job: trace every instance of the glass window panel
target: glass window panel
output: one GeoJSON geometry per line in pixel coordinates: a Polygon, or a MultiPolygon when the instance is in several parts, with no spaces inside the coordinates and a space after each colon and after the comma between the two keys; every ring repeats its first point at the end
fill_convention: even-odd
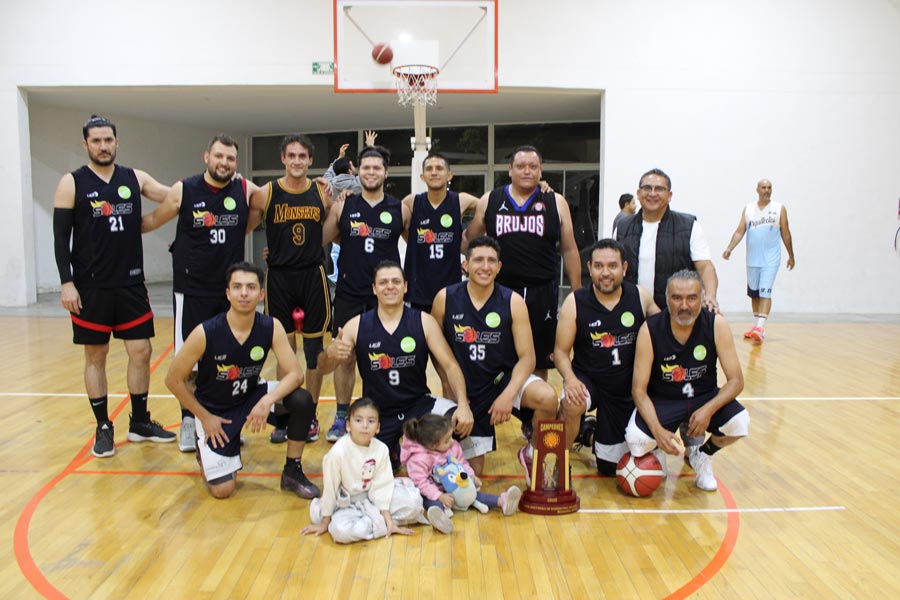
{"type": "Polygon", "coordinates": [[[488,164],[488,126],[473,126],[471,127],[457,127],[435,128],[431,131],[432,145],[431,152],[439,153],[446,157],[451,165],[488,164]]]}
{"type": "Polygon", "coordinates": [[[410,166],[413,156],[413,152],[411,148],[410,138],[414,136],[414,130],[410,129],[403,129],[399,130],[379,130],[376,144],[387,148],[391,153],[390,166],[410,166]]]}
{"type": "Polygon", "coordinates": [[[595,122],[579,123],[531,124],[501,125],[495,126],[495,163],[500,164],[508,163],[512,152],[517,147],[523,145],[534,145],[541,153],[544,163],[565,162],[569,163],[576,162],[599,163],[600,135],[600,122],[595,122]]]}

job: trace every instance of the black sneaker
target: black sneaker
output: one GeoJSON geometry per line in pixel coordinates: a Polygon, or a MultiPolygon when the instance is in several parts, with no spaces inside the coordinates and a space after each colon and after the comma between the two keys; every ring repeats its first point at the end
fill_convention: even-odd
{"type": "Polygon", "coordinates": [[[574,441],[573,448],[575,451],[579,451],[583,448],[593,449],[593,445],[596,425],[597,421],[595,416],[591,415],[587,415],[582,419],[578,434],[574,441]]]}
{"type": "Polygon", "coordinates": [[[269,441],[273,444],[279,444],[287,442],[287,428],[275,428],[270,434],[269,441]]]}
{"type": "Polygon", "coordinates": [[[301,464],[296,461],[291,461],[291,463],[285,466],[282,473],[280,485],[281,490],[292,491],[301,498],[310,499],[318,497],[321,493],[318,487],[309,480],[303,472],[301,464]]]}
{"type": "Polygon", "coordinates": [[[135,422],[130,414],[129,431],[127,435],[128,442],[139,442],[150,441],[160,443],[168,443],[176,441],[176,434],[165,429],[156,421],[150,420],[150,414],[148,411],[147,422],[135,422]]]}
{"type": "Polygon", "coordinates": [[[97,457],[110,457],[115,454],[114,437],[114,427],[111,421],[105,421],[98,424],[95,434],[95,441],[92,448],[92,454],[97,457]]]}

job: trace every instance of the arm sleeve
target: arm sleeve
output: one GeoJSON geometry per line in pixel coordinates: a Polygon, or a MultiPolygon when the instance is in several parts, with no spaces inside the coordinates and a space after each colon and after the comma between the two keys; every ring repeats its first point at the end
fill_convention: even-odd
{"type": "Polygon", "coordinates": [[[61,283],[64,284],[73,281],[71,269],[71,257],[70,240],[74,222],[74,209],[70,208],[58,208],[54,208],[53,219],[53,224],[55,255],[58,270],[61,283]]]}

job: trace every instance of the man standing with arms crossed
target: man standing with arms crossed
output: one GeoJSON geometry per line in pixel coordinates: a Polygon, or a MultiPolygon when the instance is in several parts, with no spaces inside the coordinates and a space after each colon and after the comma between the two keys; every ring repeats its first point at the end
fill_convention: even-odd
{"type": "Polygon", "coordinates": [[[589,410],[597,409],[597,419],[592,438],[598,473],[605,476],[614,476],[618,461],[627,450],[624,432],[634,409],[631,390],[637,332],[647,317],[660,312],[649,292],[642,287],[623,280],[629,265],[624,260],[624,251],[619,243],[611,239],[602,239],[595,243],[590,252],[588,267],[593,286],[572,292],[564,301],[561,310],[555,345],[555,365],[563,379],[564,393],[560,409],[566,421],[567,443],[571,447],[579,430],[580,419],[589,410]]]}
{"type": "MultiPolygon", "coordinates": [[[[352,195],[332,207],[323,227],[323,241],[340,240],[341,250],[338,266],[339,273],[333,307],[333,333],[336,338],[340,328],[354,317],[376,307],[378,302],[373,292],[372,284],[375,267],[383,260],[390,260],[399,264],[398,242],[401,236],[405,238],[410,218],[409,210],[396,198],[384,193],[384,186],[390,159],[389,150],[379,146],[365,148],[359,155],[359,177],[362,188],[361,194],[352,195]]],[[[335,442],[346,433],[346,420],[355,381],[355,366],[352,361],[338,364],[333,375],[337,407],[335,420],[326,434],[326,441],[335,442]]]]}
{"type": "Polygon", "coordinates": [[[762,179],[757,184],[758,201],[749,203],[743,210],[739,224],[723,254],[724,260],[729,260],[732,252],[747,233],[747,292],[751,300],[753,313],[757,320],[756,326],[744,333],[744,337],[762,343],[765,337],[765,324],[771,309],[772,290],[781,259],[781,243],[783,242],[788,253],[787,269],[792,270],[795,264],[794,255],[786,208],[780,203],[771,200],[772,184],[768,179],[762,179]]]}
{"type": "MultiPolygon", "coordinates": [[[[175,327],[175,352],[179,351],[188,335],[203,321],[228,310],[230,305],[221,287],[228,266],[244,260],[244,239],[248,226],[249,197],[257,188],[253,183],[236,176],[238,143],[228,135],[218,134],[212,138],[204,155],[206,171],[175,183],[161,206],[143,217],[142,231],[150,232],[178,216],[175,240],[170,249],[173,256],[173,292],[175,327]]],[[[187,452],[196,450],[195,420],[189,410],[183,406],[179,445],[180,450],[187,452]]]]}
{"type": "MultiPolygon", "coordinates": [[[[432,314],[440,326],[465,377],[467,393],[475,422],[472,434],[460,442],[476,474],[482,474],[486,453],[496,450],[495,426],[508,421],[513,413],[524,419],[519,409],[526,408],[533,410],[533,422],[555,419],[558,403],[556,393],[548,383],[533,374],[535,359],[527,308],[521,296],[494,281],[501,269],[500,247],[496,240],[483,236],[469,242],[463,265],[469,276],[467,281],[454,284],[438,292],[435,298],[432,314]]],[[[526,483],[530,485],[530,462],[533,451],[528,443],[519,450],[519,459],[526,471],[526,483]]]]}
{"type": "Polygon", "coordinates": [[[132,405],[128,441],[173,442],[176,436],[151,419],[147,407],[150,374],[151,338],[154,334],[153,316],[144,284],[143,256],[141,234],[141,194],[155,202],[162,202],[170,190],[145,172],[115,165],[118,141],[115,125],[108,119],[94,115],[83,126],[83,145],[89,156],[88,164],[62,177],[55,192],[53,224],[56,260],[61,282],[61,304],[71,315],[74,343],[85,347],[85,386],[97,423],[92,453],[98,457],[109,457],[115,454],[113,423],[109,420],[106,369],[110,333],[123,340],[128,357],[127,383],[132,405]]]}
{"type": "MultiPolygon", "coordinates": [[[[314,146],[309,138],[303,135],[288,135],[281,142],[281,160],[285,167],[284,176],[261,187],[251,195],[249,230],[253,230],[261,220],[265,220],[267,245],[269,251],[266,290],[266,313],[282,322],[293,352],[297,350],[297,334],[302,337],[306,368],[306,382],[314,402],[318,403],[322,380],[317,368],[317,358],[323,347],[323,338],[331,318],[331,302],[324,266],[322,227],[331,205],[331,198],[323,188],[308,178],[307,171],[313,161],[314,146]],[[302,330],[297,331],[293,312],[297,307],[303,311],[302,330]]],[[[272,442],[281,443],[287,439],[287,428],[276,427],[270,436],[272,442]]],[[[314,419],[308,434],[308,441],[318,440],[318,422],[314,419]]],[[[277,369],[277,379],[281,379],[283,373],[277,369]]]]}

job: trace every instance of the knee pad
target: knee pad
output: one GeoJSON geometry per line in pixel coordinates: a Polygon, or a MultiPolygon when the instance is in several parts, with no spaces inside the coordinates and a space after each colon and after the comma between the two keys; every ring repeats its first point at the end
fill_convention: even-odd
{"type": "Polygon", "coordinates": [[[316,406],[310,393],[306,390],[302,388],[298,388],[283,399],[283,404],[289,413],[287,423],[287,436],[289,440],[296,441],[306,441],[310,424],[315,414],[316,406]]]}
{"type": "Polygon", "coordinates": [[[743,437],[748,436],[750,420],[749,412],[745,409],[736,414],[728,421],[719,428],[722,434],[729,437],[743,437]]]}
{"type": "Polygon", "coordinates": [[[323,339],[320,337],[316,338],[303,338],[303,350],[307,368],[310,369],[316,369],[318,356],[323,350],[323,339]]]}

